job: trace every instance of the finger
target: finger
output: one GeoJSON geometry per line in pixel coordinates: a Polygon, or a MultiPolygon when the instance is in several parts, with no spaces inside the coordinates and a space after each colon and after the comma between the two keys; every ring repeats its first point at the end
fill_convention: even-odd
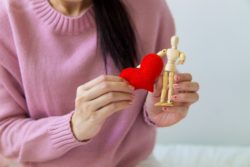
{"type": "Polygon", "coordinates": [[[176,102],[175,101],[174,106],[190,106],[191,104],[190,103],[182,102],[176,102]]]}
{"type": "Polygon", "coordinates": [[[177,73],[176,75],[175,73],[174,79],[175,83],[177,83],[187,81],[192,81],[192,75],[189,73],[177,73]]]}
{"type": "Polygon", "coordinates": [[[172,96],[172,100],[175,102],[191,103],[197,102],[195,101],[198,101],[199,97],[198,93],[180,93],[172,96]]]}
{"type": "Polygon", "coordinates": [[[160,112],[152,116],[151,117],[152,121],[153,119],[155,123],[156,121],[157,126],[162,127],[164,127],[175,124],[176,123],[183,119],[187,115],[189,106],[182,106],[176,107],[178,106],[174,106],[172,107],[166,107],[168,109],[163,109],[164,107],[162,109],[162,112],[160,112]]]}
{"type": "Polygon", "coordinates": [[[109,92],[105,94],[91,101],[90,100],[90,104],[91,108],[89,108],[93,111],[95,111],[103,107],[104,106],[108,105],[109,103],[113,103],[119,101],[131,101],[131,103],[134,97],[134,95],[126,93],[116,92],[109,92]]]}
{"type": "Polygon", "coordinates": [[[165,112],[162,114],[170,113],[174,113],[179,114],[183,117],[185,117],[187,115],[189,108],[189,106],[185,105],[181,106],[177,106],[169,107],[162,107],[162,111],[165,112]]]}
{"type": "Polygon", "coordinates": [[[121,82],[126,81],[126,80],[118,76],[110,75],[100,75],[100,76],[88,82],[81,86],[81,87],[83,90],[87,90],[98,84],[100,84],[102,82],[106,81],[121,82]]]}
{"type": "Polygon", "coordinates": [[[121,111],[126,108],[129,107],[130,104],[131,106],[130,101],[119,101],[117,102],[111,103],[107,105],[96,111],[97,116],[101,119],[105,119],[107,118],[116,112],[121,111]]]}
{"type": "Polygon", "coordinates": [[[89,90],[85,94],[85,100],[89,101],[94,99],[100,96],[101,96],[106,93],[111,92],[121,92],[126,93],[133,94],[134,88],[128,84],[124,82],[103,82],[97,85],[96,85],[89,90]]]}
{"type": "Polygon", "coordinates": [[[174,89],[177,91],[185,91],[190,92],[188,91],[192,92],[195,92],[199,90],[199,84],[196,82],[181,82],[177,84],[174,84],[174,89]]]}

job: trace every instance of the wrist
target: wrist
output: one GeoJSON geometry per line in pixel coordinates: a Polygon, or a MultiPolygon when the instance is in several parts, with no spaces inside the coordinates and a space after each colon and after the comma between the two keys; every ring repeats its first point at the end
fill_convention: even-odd
{"type": "Polygon", "coordinates": [[[75,118],[76,120],[75,116],[75,112],[74,112],[71,117],[70,122],[71,131],[74,137],[79,141],[80,141],[78,136],[77,135],[76,130],[77,130],[76,126],[76,122],[75,118]]]}
{"type": "Polygon", "coordinates": [[[160,96],[156,96],[152,93],[148,93],[145,101],[145,105],[148,107],[152,107],[150,108],[154,107],[157,108],[154,104],[160,101],[160,96]]]}
{"type": "Polygon", "coordinates": [[[80,125],[80,121],[81,122],[76,115],[76,113],[74,112],[71,117],[70,123],[71,131],[76,140],[78,140],[80,142],[86,142],[90,140],[90,137],[89,139],[82,137],[79,135],[77,135],[82,133],[79,133],[79,131],[80,127],[77,125],[80,125]]]}
{"type": "Polygon", "coordinates": [[[160,111],[161,109],[159,107],[155,106],[155,102],[156,103],[160,101],[160,95],[159,97],[155,96],[151,93],[148,93],[144,106],[147,112],[149,117],[153,114],[150,113],[155,113],[160,111]]]}
{"type": "Polygon", "coordinates": [[[90,140],[96,136],[97,134],[101,129],[102,125],[103,125],[105,120],[101,121],[93,121],[93,119],[86,119],[82,118],[82,116],[76,112],[73,113],[71,120],[71,124],[72,132],[75,137],[78,141],[82,142],[90,140]]]}

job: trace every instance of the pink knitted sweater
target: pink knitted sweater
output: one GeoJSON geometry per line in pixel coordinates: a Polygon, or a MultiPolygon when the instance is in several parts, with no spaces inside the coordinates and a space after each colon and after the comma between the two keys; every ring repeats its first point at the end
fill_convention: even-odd
{"type": "MultiPolygon", "coordinates": [[[[119,75],[120,71],[116,67],[111,58],[108,59],[108,72],[105,73],[104,64],[100,50],[97,48],[96,27],[94,20],[94,14],[92,6],[84,13],[76,17],[68,17],[58,12],[52,8],[47,0],[0,0],[0,152],[7,157],[16,159],[26,167],[108,167],[131,167],[147,157],[151,153],[155,143],[156,130],[147,117],[144,105],[147,93],[145,90],[136,90],[133,104],[128,108],[111,116],[105,123],[99,134],[87,142],[80,142],[75,139],[70,128],[70,119],[74,109],[74,103],[77,87],[103,74],[119,75]]],[[[161,49],[169,47],[169,40],[175,31],[173,20],[169,10],[164,0],[124,0],[134,24],[140,53],[140,60],[146,53],[155,53],[161,49]]]]}

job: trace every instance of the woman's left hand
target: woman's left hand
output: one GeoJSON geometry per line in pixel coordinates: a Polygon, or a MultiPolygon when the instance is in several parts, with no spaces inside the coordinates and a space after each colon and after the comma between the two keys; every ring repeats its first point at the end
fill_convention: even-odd
{"type": "Polygon", "coordinates": [[[160,97],[162,88],[163,75],[160,76],[154,86],[154,91],[153,93],[149,92],[145,103],[146,110],[150,120],[154,122],[158,127],[165,127],[170,126],[178,122],[184,118],[185,118],[188,112],[189,107],[194,103],[198,101],[199,97],[198,93],[197,92],[199,89],[199,84],[196,82],[192,82],[192,75],[188,73],[179,73],[174,75],[174,94],[172,97],[173,102],[175,103],[174,106],[170,107],[158,107],[154,106],[154,104],[160,101],[160,97]]]}

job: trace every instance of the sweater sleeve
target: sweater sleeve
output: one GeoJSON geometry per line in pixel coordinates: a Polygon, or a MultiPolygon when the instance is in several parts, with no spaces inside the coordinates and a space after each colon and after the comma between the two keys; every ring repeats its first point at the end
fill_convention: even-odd
{"type": "MultiPolygon", "coordinates": [[[[159,52],[160,50],[169,48],[170,46],[170,40],[173,35],[175,35],[175,25],[174,20],[171,13],[169,8],[165,0],[154,1],[159,4],[157,5],[159,10],[157,10],[158,14],[156,15],[160,18],[158,19],[159,21],[158,26],[155,28],[158,30],[156,36],[157,36],[156,39],[157,39],[155,45],[155,53],[159,52]]],[[[143,114],[145,122],[150,126],[152,126],[156,127],[156,124],[150,120],[149,116],[148,118],[147,110],[148,110],[145,104],[144,103],[143,110],[143,114]]],[[[165,65],[167,62],[167,57],[165,57],[163,59],[165,65]]]]}
{"type": "Polygon", "coordinates": [[[73,111],[69,111],[68,114],[61,116],[55,116],[36,120],[29,116],[29,111],[26,103],[24,89],[23,91],[21,76],[19,68],[19,64],[11,31],[11,27],[8,21],[8,17],[3,11],[1,5],[0,18],[0,91],[0,153],[9,158],[17,159],[20,163],[44,162],[55,159],[65,154],[72,149],[87,144],[92,141],[90,140],[86,142],[81,142],[76,139],[71,131],[70,122],[73,111]]]}
{"type": "MultiPolygon", "coordinates": [[[[18,161],[23,163],[36,162],[42,162],[47,161],[58,158],[66,153],[70,150],[76,147],[89,143],[91,141],[85,142],[80,142],[76,140],[71,130],[70,123],[70,119],[72,115],[73,111],[63,116],[57,116],[51,117],[35,120],[29,117],[28,118],[27,109],[22,106],[22,104],[25,104],[25,98],[18,89],[17,83],[8,71],[1,66],[0,67],[0,135],[0,152],[4,155],[8,157],[18,159],[18,161]]],[[[1,53],[3,53],[2,47],[0,47],[1,53]]]]}

